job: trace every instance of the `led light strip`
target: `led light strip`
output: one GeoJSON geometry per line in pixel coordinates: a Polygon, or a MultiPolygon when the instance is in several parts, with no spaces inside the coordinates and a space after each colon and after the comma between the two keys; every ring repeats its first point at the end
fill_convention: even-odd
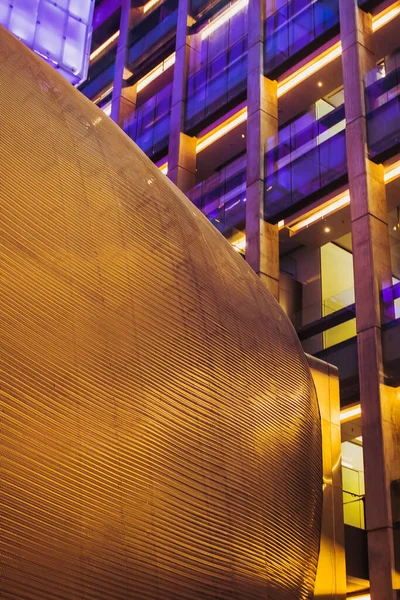
{"type": "Polygon", "coordinates": [[[400,175],[400,161],[396,162],[396,163],[385,168],[384,179],[385,183],[387,183],[399,177],[400,175]]]}
{"type": "Polygon", "coordinates": [[[371,600],[371,598],[370,594],[365,594],[367,595],[358,596],[354,596],[348,597],[348,600],[371,600]]]}
{"type": "Polygon", "coordinates": [[[207,134],[201,138],[197,140],[196,151],[196,155],[235,128],[239,125],[247,120],[247,106],[239,111],[232,117],[228,119],[223,123],[212,130],[207,134]]]}
{"type": "Polygon", "coordinates": [[[213,33],[227,21],[243,9],[248,6],[248,0],[239,0],[229,8],[213,21],[206,26],[201,32],[201,39],[203,40],[213,33]]]}
{"type": "Polygon", "coordinates": [[[372,23],[372,27],[373,33],[379,29],[395,18],[400,15],[400,2],[396,2],[394,6],[392,6],[373,17],[372,23]]]}
{"type": "Polygon", "coordinates": [[[354,419],[360,416],[361,416],[361,406],[362,405],[358,404],[357,405],[347,408],[344,409],[340,411],[340,421],[342,422],[346,422],[354,419]]]}
{"type": "Polygon", "coordinates": [[[167,175],[168,171],[168,162],[165,162],[165,163],[158,167],[162,174],[167,175]]]}
{"type": "Polygon", "coordinates": [[[329,202],[324,206],[312,214],[308,217],[300,221],[289,227],[289,229],[292,233],[296,233],[301,230],[308,227],[314,223],[322,219],[328,215],[342,208],[350,203],[350,198],[348,189],[346,191],[339,195],[329,202]]]}
{"type": "Polygon", "coordinates": [[[96,58],[105,50],[116,40],[118,39],[120,32],[119,30],[116,32],[101,45],[94,51],[90,54],[90,61],[92,61],[96,58]]]}
{"type": "Polygon", "coordinates": [[[341,42],[338,42],[329,49],[299,69],[294,73],[280,82],[278,82],[277,96],[280,97],[303,81],[340,56],[342,52],[341,42]]]}
{"type": "Polygon", "coordinates": [[[174,52],[151,71],[148,74],[138,81],[137,86],[137,92],[139,92],[149,85],[153,81],[156,79],[168,69],[175,63],[175,52],[174,52]]]}
{"type": "Polygon", "coordinates": [[[155,6],[160,0],[149,0],[143,7],[143,13],[145,14],[155,6]]]}

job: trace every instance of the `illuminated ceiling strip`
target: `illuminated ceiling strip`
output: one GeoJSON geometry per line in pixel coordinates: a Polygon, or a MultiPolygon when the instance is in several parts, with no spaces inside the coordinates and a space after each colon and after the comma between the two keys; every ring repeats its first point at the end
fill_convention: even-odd
{"type": "Polygon", "coordinates": [[[97,57],[105,50],[116,40],[118,39],[120,32],[119,30],[116,32],[101,45],[94,51],[90,54],[90,61],[92,61],[97,57]]]}
{"type": "Polygon", "coordinates": [[[204,40],[205,39],[220,27],[227,21],[243,9],[248,6],[248,0],[239,0],[229,8],[213,21],[206,26],[201,32],[201,39],[204,40]]]}
{"type": "Polygon", "coordinates": [[[149,85],[153,81],[156,79],[168,69],[175,63],[175,52],[168,57],[158,65],[148,74],[138,81],[137,86],[137,92],[139,92],[149,85]]]}
{"type": "Polygon", "coordinates": [[[370,594],[365,594],[367,595],[355,596],[348,597],[348,600],[371,600],[371,598],[370,594]]]}
{"type": "Polygon", "coordinates": [[[348,408],[346,408],[340,411],[340,421],[343,422],[349,421],[358,417],[361,415],[361,405],[359,404],[348,408]]]}
{"type": "Polygon", "coordinates": [[[289,229],[292,233],[296,233],[301,230],[308,227],[318,221],[322,219],[328,215],[342,208],[350,203],[349,191],[348,190],[337,196],[331,201],[321,208],[306,218],[300,221],[289,227],[289,229]]]}
{"type": "Polygon", "coordinates": [[[372,19],[372,29],[374,32],[381,28],[381,27],[385,25],[395,18],[400,15],[400,2],[396,2],[396,4],[383,11],[377,15],[372,19]]]}
{"type": "Polygon", "coordinates": [[[167,175],[168,171],[168,162],[167,162],[163,164],[159,167],[159,170],[165,175],[167,175]]]}
{"type": "Polygon", "coordinates": [[[143,6],[143,10],[144,14],[146,13],[154,7],[160,0],[149,0],[149,2],[148,2],[143,6]]]}
{"type": "MultiPolygon", "coordinates": [[[[332,213],[348,205],[350,201],[349,191],[347,190],[336,197],[321,208],[306,218],[299,221],[293,225],[288,225],[289,230],[293,233],[296,233],[322,219],[332,213]]],[[[386,167],[384,174],[384,182],[388,183],[399,177],[400,177],[400,160],[394,164],[386,167]]],[[[285,225],[284,221],[281,221],[277,224],[279,229],[283,228],[285,225]]]]}
{"type": "Polygon", "coordinates": [[[242,109],[232,117],[227,120],[204,136],[197,141],[196,150],[196,155],[232,130],[242,123],[246,121],[247,117],[247,109],[246,107],[242,109]]]}
{"type": "Polygon", "coordinates": [[[387,183],[399,177],[400,175],[400,161],[399,161],[394,164],[386,167],[385,169],[384,178],[385,183],[387,183]]]}
{"type": "Polygon", "coordinates": [[[341,42],[338,42],[329,49],[299,69],[294,73],[282,81],[278,83],[277,95],[279,97],[283,95],[303,81],[340,56],[342,52],[341,42]]]}

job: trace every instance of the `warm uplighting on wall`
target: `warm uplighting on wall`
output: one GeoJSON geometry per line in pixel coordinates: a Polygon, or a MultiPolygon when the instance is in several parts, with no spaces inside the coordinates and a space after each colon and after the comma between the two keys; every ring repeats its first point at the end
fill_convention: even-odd
{"type": "Polygon", "coordinates": [[[204,40],[205,39],[214,32],[226,22],[243,9],[248,6],[248,0],[239,0],[231,6],[218,17],[213,21],[208,24],[201,32],[201,39],[204,40]]]}
{"type": "Polygon", "coordinates": [[[96,58],[111,45],[114,41],[118,39],[120,32],[119,30],[116,32],[101,45],[94,51],[90,54],[90,61],[92,61],[96,58]]]}
{"type": "Polygon", "coordinates": [[[374,32],[382,27],[398,16],[400,15],[400,1],[394,4],[387,9],[378,14],[373,17],[372,22],[372,29],[374,32]]]}
{"type": "Polygon", "coordinates": [[[137,92],[139,92],[149,85],[152,82],[156,79],[168,69],[175,64],[175,60],[175,52],[172,54],[159,64],[151,71],[148,74],[138,81],[137,86],[137,92]]]}
{"type": "Polygon", "coordinates": [[[362,405],[358,404],[357,405],[342,409],[340,412],[340,422],[343,423],[357,418],[362,415],[361,414],[361,406],[362,405]]]}
{"type": "Polygon", "coordinates": [[[198,139],[196,149],[196,154],[200,152],[209,146],[232,130],[242,123],[246,121],[247,117],[247,106],[239,111],[234,115],[212,130],[201,138],[198,139]]]}
{"type": "Polygon", "coordinates": [[[339,42],[309,62],[289,76],[280,82],[278,82],[278,86],[277,93],[278,97],[283,95],[303,81],[320,70],[322,68],[330,63],[341,55],[342,51],[341,43],[339,42]]]}

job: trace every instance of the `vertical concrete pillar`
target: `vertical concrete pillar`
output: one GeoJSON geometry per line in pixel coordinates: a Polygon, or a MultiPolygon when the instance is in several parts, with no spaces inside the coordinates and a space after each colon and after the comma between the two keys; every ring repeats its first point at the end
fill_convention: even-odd
{"type": "Polygon", "coordinates": [[[115,66],[114,84],[113,88],[112,97],[111,117],[118,125],[122,126],[125,120],[134,113],[136,105],[136,85],[127,87],[126,82],[127,46],[133,10],[131,8],[131,0],[122,0],[121,5],[120,32],[119,36],[115,66]]]}
{"type": "Polygon", "coordinates": [[[382,165],[376,165],[368,159],[367,149],[364,86],[365,74],[375,66],[371,17],[358,8],[356,0],[340,0],[340,12],[346,121],[346,139],[351,211],[358,350],[366,492],[366,523],[368,542],[371,594],[372,600],[395,600],[394,575],[395,571],[390,492],[391,467],[390,460],[396,431],[400,425],[383,398],[383,369],[381,331],[381,292],[383,287],[391,283],[391,268],[387,216],[386,196],[382,165]]]}
{"type": "Polygon", "coordinates": [[[340,406],[339,377],[337,368],[312,356],[306,355],[309,364],[317,395],[321,418],[322,436],[322,464],[323,474],[321,483],[323,490],[322,525],[321,530],[320,550],[316,578],[314,594],[315,600],[346,600],[346,573],[344,543],[343,503],[342,494],[341,457],[340,406]]]}
{"type": "Polygon", "coordinates": [[[171,110],[168,161],[168,176],[183,192],[187,191],[195,185],[196,159],[196,138],[186,135],[183,130],[189,59],[191,50],[188,29],[191,20],[190,11],[190,0],[179,0],[176,39],[176,55],[175,60],[171,110]]]}
{"type": "MultiPolygon", "coordinates": [[[[249,0],[248,11],[248,47],[247,108],[248,112],[247,125],[247,170],[246,193],[246,260],[277,299],[279,295],[279,239],[277,226],[266,222],[264,218],[264,161],[265,143],[267,139],[277,134],[278,126],[277,93],[277,82],[268,80],[264,75],[264,24],[266,13],[265,0],[249,0]]],[[[273,9],[274,0],[269,3],[273,9]]]]}

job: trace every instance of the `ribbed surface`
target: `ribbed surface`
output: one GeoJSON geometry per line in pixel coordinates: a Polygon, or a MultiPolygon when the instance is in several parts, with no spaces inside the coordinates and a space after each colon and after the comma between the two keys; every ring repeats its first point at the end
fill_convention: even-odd
{"type": "Polygon", "coordinates": [[[319,545],[321,501],[321,446],[318,408],[306,361],[290,323],[243,260],[112,122],[4,30],[0,32],[0,278],[1,439],[0,472],[1,513],[1,598],[26,600],[229,599],[298,600],[311,598],[319,545]]]}

